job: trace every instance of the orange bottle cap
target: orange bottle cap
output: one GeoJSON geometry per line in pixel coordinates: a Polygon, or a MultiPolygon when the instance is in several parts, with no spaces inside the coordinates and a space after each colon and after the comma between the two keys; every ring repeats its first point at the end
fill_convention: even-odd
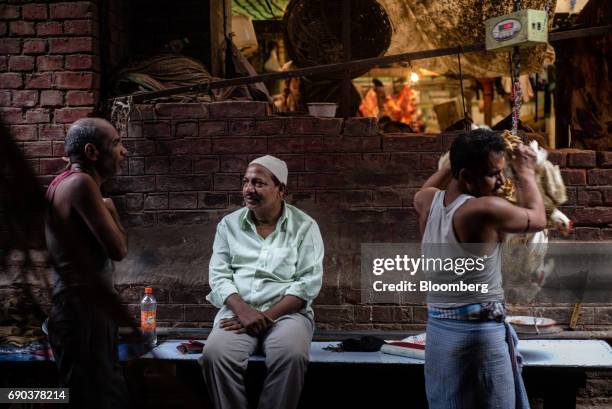
{"type": "Polygon", "coordinates": [[[152,294],[153,292],[153,288],[151,287],[145,287],[145,291],[144,289],[145,294],[152,294]]]}

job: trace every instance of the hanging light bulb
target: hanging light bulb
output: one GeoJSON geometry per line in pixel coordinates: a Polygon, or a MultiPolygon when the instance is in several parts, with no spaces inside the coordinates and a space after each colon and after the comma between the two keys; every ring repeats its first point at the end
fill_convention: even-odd
{"type": "Polygon", "coordinates": [[[410,75],[410,81],[413,83],[417,83],[419,81],[419,77],[417,73],[416,72],[412,72],[410,75]]]}

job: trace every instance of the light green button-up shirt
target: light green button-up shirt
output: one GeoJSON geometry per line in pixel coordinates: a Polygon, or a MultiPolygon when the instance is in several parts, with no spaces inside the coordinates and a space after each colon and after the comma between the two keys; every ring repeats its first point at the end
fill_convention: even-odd
{"type": "Polygon", "coordinates": [[[311,304],[318,294],[322,284],[324,245],[317,223],[310,216],[293,206],[284,203],[282,214],[277,223],[275,231],[264,239],[258,234],[250,212],[246,207],[238,210],[224,217],[218,224],[209,267],[209,282],[211,290],[207,297],[208,302],[221,309],[215,318],[215,323],[224,318],[230,317],[234,314],[224,303],[228,296],[237,292],[245,302],[255,309],[262,311],[267,310],[286,295],[293,295],[307,302],[302,312],[313,319],[311,304]]]}

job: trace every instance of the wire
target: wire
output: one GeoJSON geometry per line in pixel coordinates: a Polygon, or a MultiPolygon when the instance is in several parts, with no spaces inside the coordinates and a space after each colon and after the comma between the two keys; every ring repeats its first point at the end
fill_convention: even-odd
{"type": "Polygon", "coordinates": [[[467,131],[467,114],[465,106],[465,100],[464,93],[463,80],[460,55],[461,55],[462,48],[463,47],[459,46],[460,50],[461,51],[457,53],[458,63],[460,82],[461,95],[462,101],[462,106],[464,121],[466,129],[467,131]]]}

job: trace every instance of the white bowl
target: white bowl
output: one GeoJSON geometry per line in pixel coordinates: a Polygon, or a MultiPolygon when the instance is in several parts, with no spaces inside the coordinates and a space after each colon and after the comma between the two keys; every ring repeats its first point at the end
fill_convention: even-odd
{"type": "Polygon", "coordinates": [[[307,103],[308,111],[311,116],[320,117],[326,117],[331,118],[335,117],[336,112],[338,104],[334,103],[318,102],[312,103],[307,103]]]}

